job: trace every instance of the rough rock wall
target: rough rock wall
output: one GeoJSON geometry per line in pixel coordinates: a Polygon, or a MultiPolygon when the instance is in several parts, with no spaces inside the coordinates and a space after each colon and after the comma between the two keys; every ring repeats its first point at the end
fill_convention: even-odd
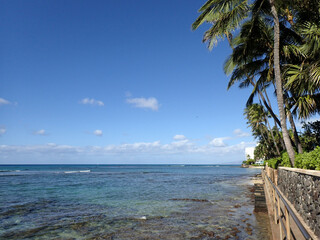
{"type": "Polygon", "coordinates": [[[313,230],[316,235],[320,238],[320,177],[286,170],[279,168],[278,171],[278,186],[283,193],[287,198],[294,206],[309,227],[313,230]]]}

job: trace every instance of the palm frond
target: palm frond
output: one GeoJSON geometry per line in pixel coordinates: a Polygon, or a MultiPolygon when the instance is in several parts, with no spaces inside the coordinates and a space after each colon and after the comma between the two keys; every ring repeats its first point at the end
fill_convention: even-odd
{"type": "Polygon", "coordinates": [[[200,15],[192,25],[193,30],[197,29],[199,26],[205,22],[212,24],[209,30],[206,31],[203,38],[203,42],[208,42],[208,48],[211,49],[217,44],[219,40],[224,39],[224,37],[237,29],[241,23],[243,19],[247,18],[249,10],[248,0],[209,0],[198,10],[202,13],[200,15]]]}

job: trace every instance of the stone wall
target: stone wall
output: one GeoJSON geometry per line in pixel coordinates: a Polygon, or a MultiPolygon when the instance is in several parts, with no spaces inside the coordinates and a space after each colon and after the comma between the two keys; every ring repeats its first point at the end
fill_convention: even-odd
{"type": "Polygon", "coordinates": [[[316,171],[299,169],[293,169],[281,167],[278,170],[278,178],[277,184],[279,188],[286,197],[294,206],[306,223],[320,239],[320,171],[316,171]]]}

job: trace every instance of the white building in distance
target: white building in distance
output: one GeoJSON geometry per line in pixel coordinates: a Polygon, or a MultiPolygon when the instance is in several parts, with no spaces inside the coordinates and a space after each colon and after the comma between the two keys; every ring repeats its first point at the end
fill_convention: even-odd
{"type": "Polygon", "coordinates": [[[246,148],[245,149],[245,157],[246,161],[248,158],[253,159],[254,159],[254,153],[255,147],[248,147],[246,148]]]}

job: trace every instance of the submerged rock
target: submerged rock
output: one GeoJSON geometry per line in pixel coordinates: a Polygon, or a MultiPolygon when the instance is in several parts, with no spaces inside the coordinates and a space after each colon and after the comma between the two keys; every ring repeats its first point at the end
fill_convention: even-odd
{"type": "Polygon", "coordinates": [[[190,238],[193,240],[201,239],[205,239],[204,238],[206,239],[208,238],[212,238],[216,235],[215,234],[213,231],[201,230],[201,232],[198,236],[190,238]]]}
{"type": "Polygon", "coordinates": [[[209,200],[203,199],[198,199],[184,198],[173,198],[169,200],[176,201],[185,201],[200,202],[209,202],[209,200]]]}

